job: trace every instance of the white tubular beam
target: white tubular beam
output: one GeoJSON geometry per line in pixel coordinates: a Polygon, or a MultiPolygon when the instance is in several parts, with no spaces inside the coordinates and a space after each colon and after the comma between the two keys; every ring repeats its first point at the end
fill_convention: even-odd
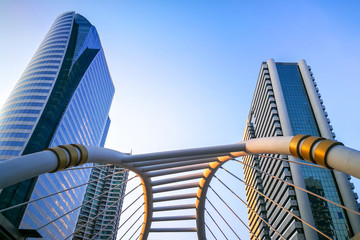
{"type": "MultiPolygon", "coordinates": [[[[337,145],[329,149],[326,155],[327,163],[329,167],[333,168],[338,171],[349,174],[355,177],[360,178],[360,151],[343,146],[337,145]]],[[[246,148],[245,152],[249,154],[254,154],[269,153],[291,155],[289,148],[290,142],[294,136],[287,136],[283,137],[275,137],[252,139],[243,142],[246,144],[246,148]]],[[[315,159],[315,150],[318,144],[314,144],[314,146],[311,150],[311,154],[315,159]]],[[[310,162],[310,159],[303,159],[310,162]]],[[[299,146],[300,149],[302,147],[302,143],[299,146]]],[[[243,153],[238,153],[239,155],[243,155],[243,153]]]]}
{"type": "Polygon", "coordinates": [[[190,215],[186,216],[171,216],[159,217],[155,217],[151,220],[154,221],[171,221],[188,220],[195,220],[196,218],[196,216],[194,215],[190,215]]]}
{"type": "Polygon", "coordinates": [[[327,157],[327,161],[328,165],[339,171],[347,173],[358,178],[360,178],[360,151],[355,150],[347,147],[338,145],[330,149],[327,157]]]}
{"type": "Polygon", "coordinates": [[[128,163],[130,166],[137,167],[145,167],[154,165],[158,165],[168,163],[178,163],[192,160],[196,158],[197,159],[203,159],[205,163],[206,162],[210,162],[218,160],[217,159],[217,157],[214,157],[214,154],[210,154],[206,155],[207,154],[199,156],[198,156],[194,158],[193,156],[187,157],[173,158],[161,159],[157,160],[140,162],[128,163]]]}
{"type": "Polygon", "coordinates": [[[124,163],[128,161],[128,159],[132,156],[113,150],[99,147],[95,147],[87,146],[88,154],[88,163],[104,163],[109,164],[113,163],[115,165],[122,166],[127,165],[124,163]]]}
{"type": "MultiPolygon", "coordinates": [[[[7,160],[0,163],[0,189],[5,187],[41,174],[53,171],[57,168],[58,160],[56,154],[50,151],[43,151],[7,160]]],[[[276,137],[252,139],[236,144],[213,147],[218,150],[226,148],[229,150],[228,155],[234,157],[238,157],[247,154],[264,154],[269,153],[290,155],[289,146],[292,136],[276,137]],[[240,149],[242,151],[231,151],[240,149]]],[[[333,146],[327,154],[327,161],[328,165],[336,170],[349,174],[360,179],[360,152],[356,150],[348,148],[344,146],[333,146]]],[[[88,154],[88,158],[87,163],[94,163],[111,164],[123,167],[134,171],[138,173],[141,168],[136,167],[131,164],[132,159],[138,159],[137,155],[129,155],[113,150],[97,147],[86,147],[88,154]]],[[[208,167],[208,163],[202,163],[186,167],[186,160],[183,167],[169,169],[150,172],[148,173],[152,176],[189,171],[208,167]]],[[[140,155],[144,161],[150,160],[153,155],[162,156],[162,153],[140,155]]],[[[173,151],[175,155],[180,152],[187,152],[186,155],[189,154],[186,150],[173,151]]],[[[201,154],[206,149],[210,151],[212,147],[200,149],[201,154]]],[[[196,149],[191,149],[191,152],[197,155],[196,149]]],[[[171,150],[165,154],[170,157],[171,150]]],[[[196,161],[189,158],[187,160],[191,162],[196,161]]],[[[214,160],[210,158],[204,162],[214,160]]]]}
{"type": "Polygon", "coordinates": [[[153,202],[159,202],[168,201],[184,199],[195,198],[197,197],[196,193],[190,193],[188,194],[178,194],[174,195],[166,196],[161,197],[153,198],[153,202]]]}
{"type": "Polygon", "coordinates": [[[150,232],[195,232],[198,230],[195,228],[152,228],[151,227],[150,232]]]}
{"type": "Polygon", "coordinates": [[[218,160],[215,158],[200,158],[202,159],[189,160],[184,163],[184,162],[165,163],[163,164],[149,166],[143,167],[139,167],[138,169],[143,172],[152,171],[157,170],[166,169],[184,166],[184,165],[188,166],[197,164],[201,163],[205,163],[218,160]]]}
{"type": "Polygon", "coordinates": [[[165,184],[172,183],[189,180],[195,179],[199,179],[199,178],[203,177],[203,173],[202,172],[200,173],[191,174],[175,177],[167,178],[154,181],[151,182],[151,185],[154,186],[165,184]]]}
{"type": "Polygon", "coordinates": [[[199,183],[197,182],[193,183],[189,183],[176,185],[172,186],[162,187],[155,188],[151,191],[154,193],[166,192],[171,191],[186,189],[190,188],[194,188],[199,186],[199,183]]]}
{"type": "MultiPolygon", "coordinates": [[[[87,147],[77,144],[56,147],[49,150],[4,161],[0,163],[0,189],[47,172],[65,169],[70,166],[90,163],[113,164],[133,171],[139,175],[143,186],[144,196],[144,222],[141,232],[140,239],[147,239],[150,229],[153,211],[167,211],[184,209],[197,208],[197,228],[192,230],[197,231],[200,239],[205,238],[205,230],[203,217],[207,187],[218,167],[230,159],[248,154],[282,154],[302,157],[306,160],[316,162],[321,165],[341,171],[360,178],[360,152],[340,145],[336,142],[330,140],[318,139],[310,146],[308,140],[315,139],[308,136],[298,135],[294,137],[277,137],[253,139],[235,144],[219,146],[136,155],[130,155],[108,149],[97,147],[87,147]],[[178,205],[153,208],[153,202],[167,201],[199,197],[203,200],[191,205],[178,205]],[[153,193],[167,192],[198,187],[198,193],[164,196],[153,199],[153,193]],[[196,173],[173,177],[168,175],[167,178],[151,181],[151,177],[191,171],[202,169],[204,173],[196,173]],[[180,182],[199,178],[201,179],[195,182],[182,184],[173,184],[169,186],[155,187],[151,186],[180,182]],[[75,153],[65,148],[75,148],[75,153]],[[216,161],[211,156],[217,156],[216,161]]],[[[170,228],[158,231],[172,231],[170,228]]],[[[303,220],[305,215],[301,213],[303,220]]],[[[173,231],[182,231],[178,229],[173,231]]]]}
{"type": "Polygon", "coordinates": [[[0,163],[0,189],[28,179],[34,177],[36,177],[44,173],[53,171],[57,168],[58,164],[58,160],[56,156],[53,152],[48,151],[40,152],[19,157],[12,159],[6,160],[0,163]]]}
{"type": "Polygon", "coordinates": [[[293,137],[294,136],[287,136],[283,137],[275,137],[261,138],[251,139],[243,142],[246,144],[245,151],[248,154],[258,154],[265,153],[272,154],[270,153],[277,154],[281,154],[288,155],[290,154],[289,147],[290,142],[293,137]]]}
{"type": "Polygon", "coordinates": [[[199,164],[188,166],[173,168],[161,170],[156,171],[148,172],[145,174],[149,177],[152,177],[166,175],[171,174],[184,172],[189,171],[197,170],[201,170],[209,167],[209,163],[203,163],[199,164]]]}
{"type": "Polygon", "coordinates": [[[204,155],[208,156],[212,154],[216,157],[219,156],[226,155],[230,152],[235,152],[244,151],[245,146],[242,142],[237,144],[233,144],[217,146],[198,148],[193,148],[182,150],[167,151],[163,152],[153,153],[134,155],[130,156],[131,157],[123,161],[128,162],[149,161],[168,158],[187,157],[192,156],[194,160],[196,158],[201,158],[199,157],[194,157],[204,155]]]}
{"type": "Polygon", "coordinates": [[[154,212],[163,211],[168,211],[179,210],[190,209],[194,209],[196,208],[195,204],[185,204],[183,205],[166,206],[156,207],[154,207],[153,210],[154,212]]]}

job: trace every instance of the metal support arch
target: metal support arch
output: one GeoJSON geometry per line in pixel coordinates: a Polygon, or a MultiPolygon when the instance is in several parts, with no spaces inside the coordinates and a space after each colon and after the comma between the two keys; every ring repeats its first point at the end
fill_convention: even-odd
{"type": "Polygon", "coordinates": [[[206,194],[212,178],[218,169],[226,162],[234,158],[250,154],[280,154],[289,155],[318,164],[330,169],[341,171],[356,177],[360,179],[360,151],[348,148],[337,142],[330,140],[302,135],[297,136],[261,138],[244,141],[236,144],[153,153],[133,155],[126,154],[113,150],[97,147],[87,147],[77,144],[63,146],[54,148],[37,153],[27,155],[4,161],[0,165],[0,189],[44,173],[58,171],[74,166],[78,166],[87,163],[113,164],[132,171],[139,175],[143,189],[144,199],[144,213],[140,239],[147,239],[150,232],[152,221],[190,220],[195,218],[191,216],[153,218],[154,207],[153,202],[191,198],[195,198],[196,204],[174,206],[172,209],[166,207],[163,209],[157,208],[156,211],[196,208],[196,229],[175,228],[163,229],[152,228],[152,232],[169,232],[196,231],[199,239],[206,239],[206,227],[204,218],[206,194]],[[187,188],[197,188],[196,193],[177,196],[169,196],[157,198],[153,197],[154,193],[187,188]],[[176,173],[185,173],[195,170],[203,170],[203,174],[190,174],[177,177],[170,177],[152,182],[151,177],[170,175],[176,173]],[[168,187],[157,187],[158,185],[185,181],[192,179],[199,179],[198,183],[190,184],[179,184],[168,187]]]}

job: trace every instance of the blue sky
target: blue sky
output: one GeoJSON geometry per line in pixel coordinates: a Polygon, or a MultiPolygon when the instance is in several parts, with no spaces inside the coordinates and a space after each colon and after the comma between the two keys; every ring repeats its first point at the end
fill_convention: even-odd
{"type": "Polygon", "coordinates": [[[128,152],[132,149],[134,153],[147,152],[233,143],[241,140],[261,62],[273,57],[277,61],[297,61],[304,58],[311,66],[338,140],[353,148],[360,149],[360,115],[359,96],[360,84],[358,71],[360,60],[360,41],[359,16],[360,4],[356,1],[271,1],[211,1],[166,0],[146,1],[53,1],[35,0],[31,1],[1,0],[0,5],[1,50],[0,61],[0,103],[3,103],[55,19],[62,12],[73,10],[85,16],[98,30],[116,90],[111,112],[112,123],[106,147],[128,152]]]}

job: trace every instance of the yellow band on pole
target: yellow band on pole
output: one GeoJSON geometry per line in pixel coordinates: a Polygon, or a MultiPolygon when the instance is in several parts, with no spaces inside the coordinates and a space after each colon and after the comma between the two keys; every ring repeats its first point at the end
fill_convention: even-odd
{"type": "Polygon", "coordinates": [[[322,140],[324,140],[324,138],[312,136],[308,137],[304,140],[303,140],[300,151],[301,157],[306,160],[309,160],[316,164],[316,162],[313,157],[312,153],[312,149],[316,143],[322,140]]]}
{"type": "Polygon", "coordinates": [[[58,160],[58,164],[55,170],[51,171],[51,173],[52,173],[63,170],[67,166],[68,162],[68,159],[66,154],[64,150],[64,149],[57,147],[51,147],[53,148],[44,149],[47,150],[52,151],[56,155],[58,160]]]}
{"type": "Polygon", "coordinates": [[[76,166],[82,165],[87,162],[88,156],[88,152],[85,146],[84,146],[80,144],[70,144],[79,150],[80,152],[80,159],[78,163],[77,162],[76,166]]]}
{"type": "Polygon", "coordinates": [[[335,146],[338,145],[344,145],[340,142],[339,142],[331,140],[326,139],[326,140],[321,141],[318,145],[315,150],[315,155],[314,153],[316,163],[325,167],[332,169],[327,163],[327,155],[330,149],[335,146]]]}
{"type": "Polygon", "coordinates": [[[67,144],[69,145],[63,145],[57,146],[64,149],[68,152],[68,153],[70,157],[70,159],[69,163],[65,168],[76,166],[76,163],[77,165],[79,159],[79,155],[77,151],[74,146],[67,144]]]}
{"type": "Polygon", "coordinates": [[[301,156],[299,147],[302,140],[309,137],[309,135],[306,135],[301,134],[294,136],[291,140],[289,145],[289,149],[292,156],[297,157],[295,158],[304,159],[301,156]]]}

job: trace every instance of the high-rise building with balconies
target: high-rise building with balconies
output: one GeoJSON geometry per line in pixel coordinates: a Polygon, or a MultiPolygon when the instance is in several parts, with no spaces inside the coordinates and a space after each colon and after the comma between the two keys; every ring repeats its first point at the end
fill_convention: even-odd
{"type": "MultiPolygon", "coordinates": [[[[128,178],[128,171],[124,171],[124,169],[118,166],[106,166],[104,167],[97,167],[93,169],[90,175],[89,183],[87,187],[85,195],[78,219],[75,231],[72,239],[80,240],[81,239],[101,239],[116,240],[118,228],[118,224],[120,219],[123,201],[122,199],[125,194],[126,186],[121,184],[128,178]]],[[[110,120],[109,118],[105,126],[104,137],[101,142],[100,146],[104,145],[106,136],[110,125],[110,120]]],[[[101,164],[95,164],[95,166],[99,166],[101,164]]]]}
{"type": "MultiPolygon", "coordinates": [[[[47,148],[65,144],[78,143],[90,146],[103,146],[110,123],[108,116],[114,93],[114,88],[99,37],[95,27],[84,17],[74,12],[67,12],[58,16],[11,93],[0,112],[0,161],[5,161],[10,158],[40,151],[47,148]]],[[[39,198],[70,188],[74,189],[4,212],[0,217],[2,221],[6,221],[26,235],[29,231],[21,230],[26,229],[36,230],[45,239],[63,239],[74,233],[87,185],[81,187],[73,188],[88,181],[92,168],[83,168],[78,170],[62,171],[52,174],[46,174],[14,185],[1,190],[0,198],[0,209],[39,198]]],[[[0,238],[4,239],[9,232],[2,225],[0,238]]],[[[92,217],[83,214],[82,217],[92,217]]],[[[120,180],[126,177],[125,173],[120,180]]]]}
{"type": "MultiPolygon", "coordinates": [[[[294,63],[275,62],[271,59],[262,63],[243,137],[244,140],[263,137],[282,136],[288,136],[300,134],[318,136],[330,139],[335,138],[323,101],[311,70],[304,60],[294,63]]],[[[348,239],[360,231],[360,223],[359,216],[345,211],[341,208],[315,197],[275,179],[250,167],[244,166],[244,172],[245,178],[248,183],[291,212],[333,239],[348,239]]],[[[273,159],[274,158],[288,159],[287,156],[272,154],[265,156],[247,156],[243,158],[246,163],[269,173],[339,204],[344,205],[349,208],[358,210],[357,195],[353,192],[353,188],[349,181],[349,176],[339,172],[286,162],[273,159]]],[[[249,224],[253,234],[251,239],[278,239],[278,235],[261,220],[259,216],[263,218],[283,236],[287,239],[326,239],[297,219],[257,193],[247,185],[246,190],[247,202],[260,216],[249,210],[249,224]]],[[[301,161],[296,159],[290,160],[301,161]]]]}

